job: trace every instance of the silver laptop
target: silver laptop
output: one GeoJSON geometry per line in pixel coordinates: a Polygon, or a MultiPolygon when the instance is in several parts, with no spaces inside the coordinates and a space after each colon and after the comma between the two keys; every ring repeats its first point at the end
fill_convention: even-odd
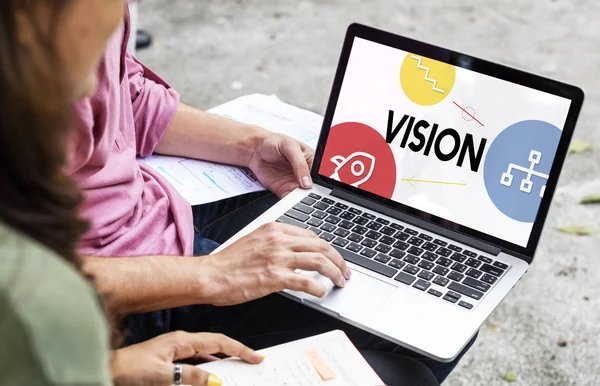
{"type": "Polygon", "coordinates": [[[294,191],[228,241],[223,248],[265,223],[277,221],[312,230],[339,251],[354,273],[344,289],[335,289],[329,280],[313,272],[299,272],[317,278],[331,289],[323,300],[300,292],[285,291],[286,296],[395,343],[445,363],[454,359],[493,311],[527,271],[532,261],[584,97],[579,88],[354,23],[347,31],[311,173],[315,184],[314,189],[294,191]]]}

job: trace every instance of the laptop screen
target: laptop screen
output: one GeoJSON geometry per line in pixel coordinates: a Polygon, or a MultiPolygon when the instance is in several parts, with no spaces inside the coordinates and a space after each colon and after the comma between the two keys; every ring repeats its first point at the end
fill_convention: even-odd
{"type": "Polygon", "coordinates": [[[571,100],[360,38],[354,39],[319,170],[319,174],[520,246],[526,247],[531,234],[569,109],[571,100]]]}

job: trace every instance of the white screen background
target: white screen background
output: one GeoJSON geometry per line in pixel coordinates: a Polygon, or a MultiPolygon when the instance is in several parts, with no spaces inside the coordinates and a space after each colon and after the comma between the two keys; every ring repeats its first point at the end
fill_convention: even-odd
{"type": "MultiPolygon", "coordinates": [[[[570,107],[570,100],[460,68],[456,66],[456,79],[453,89],[445,100],[433,106],[427,107],[416,105],[406,97],[400,84],[400,69],[407,52],[359,38],[355,38],[331,126],[341,123],[353,121],[367,124],[385,136],[389,109],[394,111],[394,127],[404,114],[432,123],[439,123],[438,133],[445,128],[452,127],[464,136],[466,132],[472,133],[476,147],[481,138],[487,138],[486,151],[496,136],[503,130],[514,123],[524,120],[536,119],[551,123],[562,130],[570,107]],[[454,105],[453,100],[463,106],[470,105],[476,109],[475,115],[485,126],[463,120],[460,110],[454,105]]],[[[522,246],[527,245],[533,224],[516,221],[506,216],[496,208],[486,192],[483,176],[485,152],[478,173],[470,171],[468,157],[462,167],[456,167],[456,158],[447,162],[439,161],[432,152],[428,156],[398,147],[405,131],[404,126],[391,145],[395,157],[398,174],[393,200],[516,244],[522,246]],[[467,187],[421,183],[415,189],[401,178],[412,178],[442,181],[454,181],[467,183],[467,187]]]]}

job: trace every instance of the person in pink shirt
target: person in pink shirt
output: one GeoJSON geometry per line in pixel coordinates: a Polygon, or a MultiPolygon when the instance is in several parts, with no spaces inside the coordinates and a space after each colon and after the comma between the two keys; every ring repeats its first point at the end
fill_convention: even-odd
{"type": "Polygon", "coordinates": [[[257,349],[337,328],[344,329],[360,349],[413,356],[434,370],[439,381],[443,380],[457,363],[441,364],[424,358],[278,295],[270,295],[285,289],[300,290],[322,298],[326,288],[312,278],[294,274],[295,269],[318,271],[342,288],[352,274],[342,257],[327,243],[309,231],[282,224],[267,224],[217,254],[207,254],[282,197],[298,187],[309,188],[313,149],[288,137],[212,115],[181,103],[177,91],[126,51],[130,25],[127,18],[110,39],[98,72],[98,88],[93,96],[77,104],[78,122],[69,144],[67,173],[77,181],[85,194],[82,216],[90,221],[92,229],[84,236],[79,249],[84,258],[84,271],[95,278],[100,292],[109,294],[107,307],[112,314],[125,315],[130,343],[137,343],[172,330],[221,332],[257,349]],[[272,193],[257,193],[198,207],[192,208],[167,181],[135,158],[148,156],[154,153],[181,156],[248,167],[272,193]]]}
{"type": "Polygon", "coordinates": [[[195,226],[191,207],[168,182],[136,159],[157,152],[249,167],[266,187],[281,197],[299,186],[310,187],[309,167],[314,152],[305,145],[282,135],[274,135],[263,129],[214,116],[181,103],[178,94],[165,82],[125,51],[129,31],[128,18],[111,37],[98,70],[98,86],[94,95],[77,103],[77,124],[69,142],[67,173],[77,181],[86,196],[80,212],[91,224],[91,229],[83,238],[78,251],[87,258],[86,268],[92,274],[108,272],[97,276],[110,289],[115,282],[120,286],[115,292],[114,308],[120,312],[144,311],[162,306],[203,303],[227,305],[249,301],[286,288],[304,290],[318,296],[324,294],[325,288],[315,281],[297,277],[294,273],[295,268],[317,269],[341,287],[349,276],[349,271],[340,255],[311,232],[279,224],[266,226],[217,255],[193,258],[195,234],[195,226]],[[311,253],[310,258],[300,261],[293,257],[292,250],[311,253]],[[263,240],[275,240],[270,248],[263,240]],[[132,293],[135,297],[121,296],[132,293]]]}

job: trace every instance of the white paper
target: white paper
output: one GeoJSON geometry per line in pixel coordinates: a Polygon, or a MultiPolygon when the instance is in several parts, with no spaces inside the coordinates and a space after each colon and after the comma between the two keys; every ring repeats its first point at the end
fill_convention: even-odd
{"type": "MultiPolygon", "coordinates": [[[[139,160],[155,170],[163,177],[168,180],[191,205],[198,205],[208,203],[243,194],[265,190],[248,169],[183,158],[156,155],[139,160]]],[[[252,94],[234,100],[209,110],[209,113],[229,118],[243,123],[257,125],[274,132],[285,134],[315,148],[317,144],[323,117],[312,112],[298,108],[280,101],[277,97],[258,94],[252,94]]]]}
{"type": "Polygon", "coordinates": [[[252,365],[245,363],[238,359],[230,359],[213,362],[197,366],[223,379],[223,386],[323,386],[380,386],[384,384],[342,331],[334,331],[327,333],[259,351],[266,356],[262,364],[252,365]],[[326,381],[322,380],[320,376],[306,356],[306,350],[317,349],[334,371],[336,377],[326,381]]]}
{"type": "Polygon", "coordinates": [[[284,103],[275,96],[268,96],[260,94],[253,94],[239,98],[216,107],[208,111],[209,113],[229,118],[244,123],[258,125],[273,132],[285,134],[300,141],[305,143],[314,148],[316,147],[323,119],[323,117],[315,113],[284,103]]]}

